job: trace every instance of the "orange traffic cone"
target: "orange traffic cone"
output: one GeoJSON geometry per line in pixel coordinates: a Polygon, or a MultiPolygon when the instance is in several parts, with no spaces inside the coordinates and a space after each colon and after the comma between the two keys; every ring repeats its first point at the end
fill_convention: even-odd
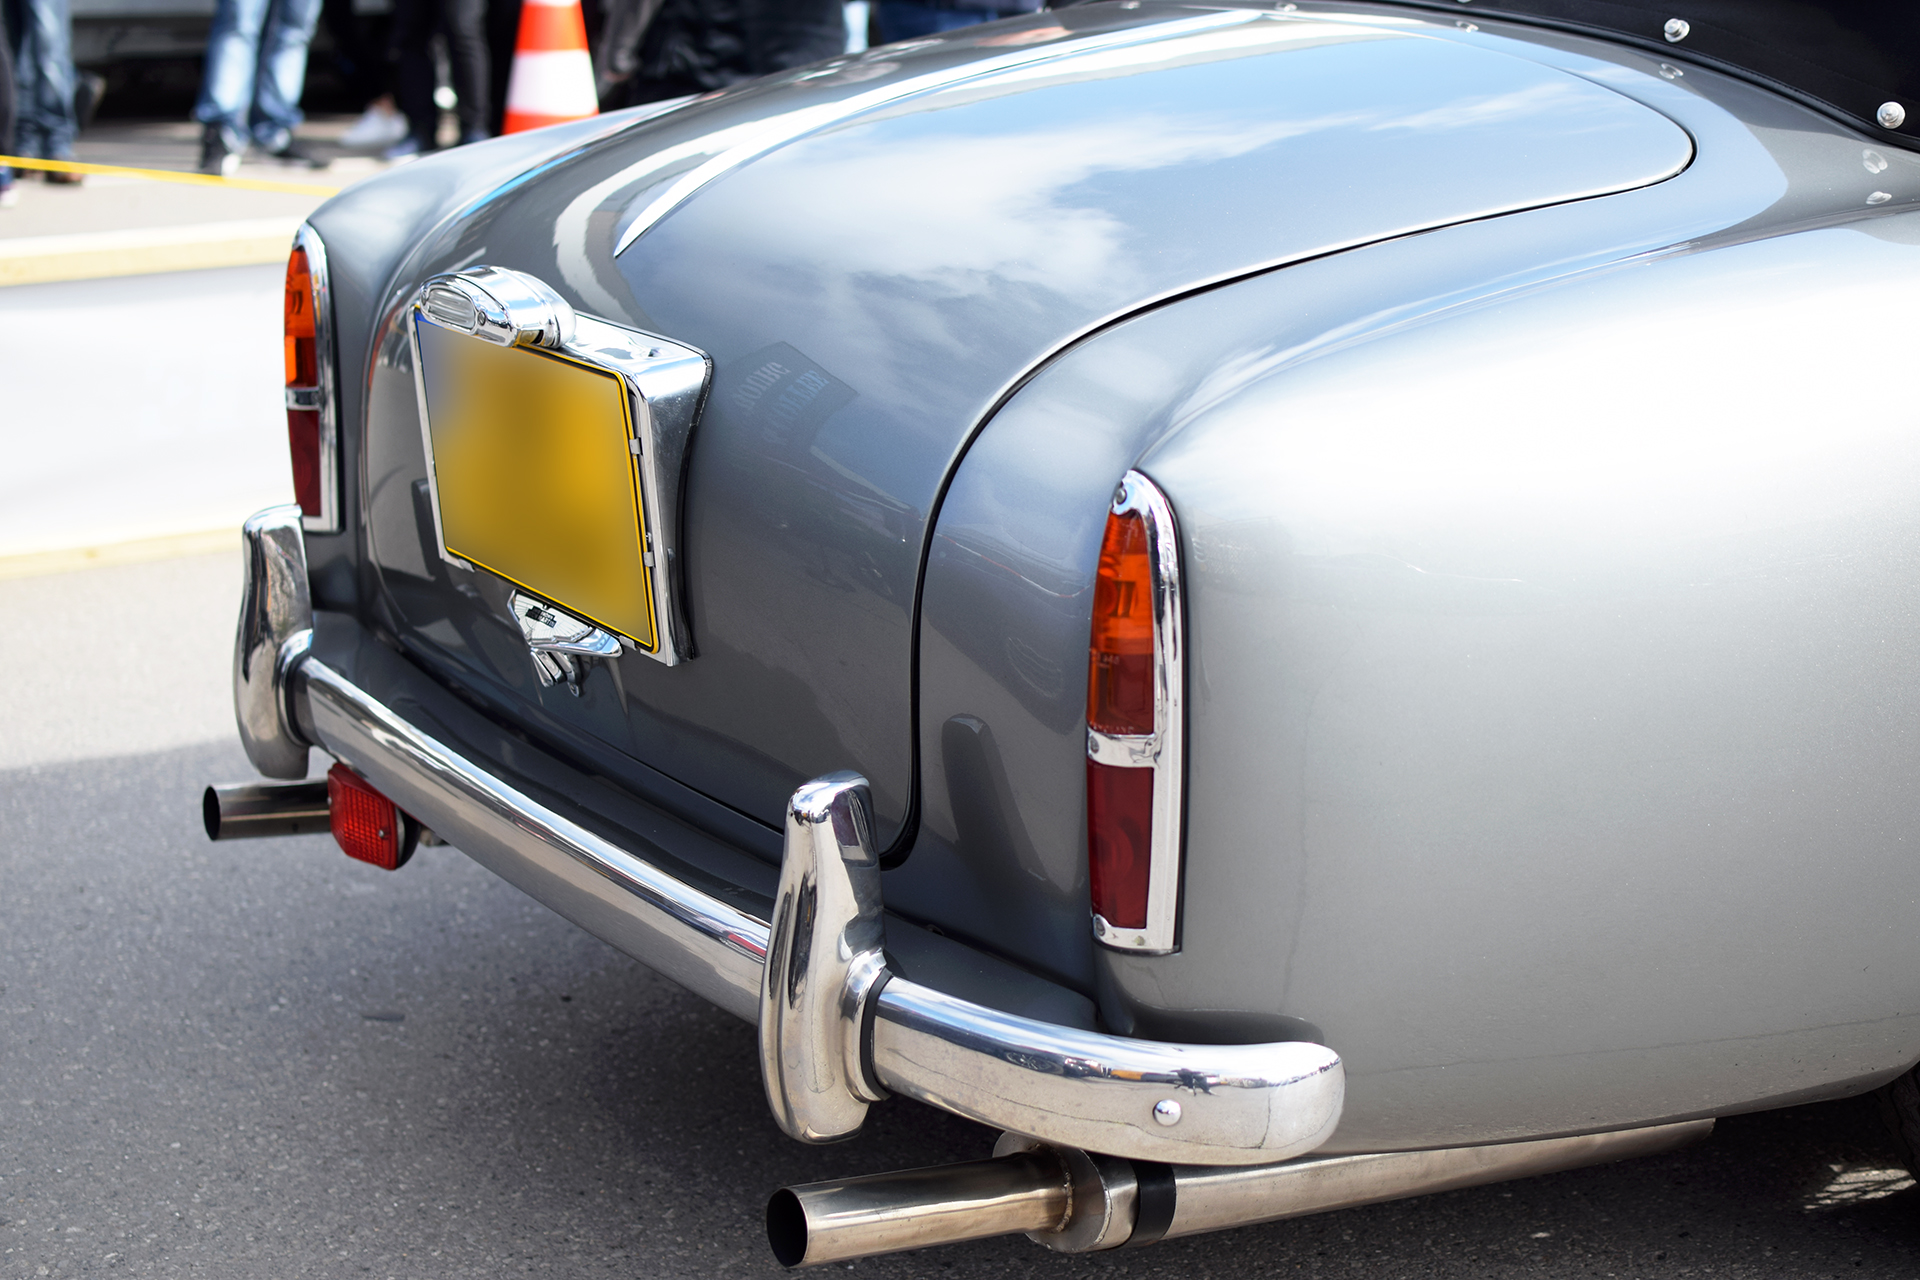
{"type": "Polygon", "coordinates": [[[593,116],[599,110],[579,0],[523,0],[515,51],[507,90],[503,131],[508,134],[593,116]]]}

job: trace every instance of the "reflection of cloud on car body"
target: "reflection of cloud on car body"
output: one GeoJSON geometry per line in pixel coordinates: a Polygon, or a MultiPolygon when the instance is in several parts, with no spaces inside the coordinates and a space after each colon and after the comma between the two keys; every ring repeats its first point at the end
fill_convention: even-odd
{"type": "Polygon", "coordinates": [[[952,296],[980,293],[1007,282],[1037,285],[1070,297],[1108,297],[1132,270],[1126,259],[1126,227],[1120,218],[1092,203],[1075,203],[1073,189],[1100,175],[1208,164],[1234,159],[1297,136],[1365,123],[1365,116],[1345,113],[1308,120],[1275,121],[1262,125],[1229,120],[1172,122],[1145,117],[1107,120],[1013,137],[933,135],[910,155],[889,144],[851,136],[817,142],[808,167],[823,187],[862,191],[865,203],[858,223],[835,216],[838,208],[817,205],[794,210],[785,232],[785,246],[854,274],[907,276],[952,296]]]}

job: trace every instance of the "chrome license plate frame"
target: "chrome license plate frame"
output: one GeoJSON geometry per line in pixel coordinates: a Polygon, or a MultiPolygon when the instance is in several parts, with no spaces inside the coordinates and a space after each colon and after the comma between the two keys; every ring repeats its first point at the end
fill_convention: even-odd
{"type": "MultiPolygon", "coordinates": [[[[409,310],[407,328],[437,547],[444,561],[462,571],[487,572],[622,637],[625,648],[671,666],[693,656],[679,549],[681,479],[690,439],[712,365],[703,352],[665,338],[586,316],[569,316],[556,341],[510,343],[482,335],[485,316],[464,329],[444,287],[428,306],[435,284],[489,278],[481,272],[436,278],[422,287],[409,310]],[[597,533],[587,555],[619,559],[619,571],[640,575],[649,626],[639,625],[635,609],[609,610],[576,589],[558,590],[570,577],[549,559],[543,573],[539,550],[516,556],[513,532],[530,533],[523,514],[506,513],[499,521],[501,535],[483,550],[474,544],[473,503],[463,508],[461,485],[472,485],[474,472],[449,438],[436,442],[436,421],[445,437],[458,399],[449,383],[434,391],[437,360],[451,368],[458,360],[461,373],[488,367],[490,379],[510,378],[523,369],[537,410],[541,391],[573,393],[553,378],[598,379],[600,404],[590,422],[545,420],[540,412],[526,413],[512,423],[490,422],[484,447],[507,450],[498,467],[526,461],[526,505],[531,511],[565,498],[540,477],[554,472],[539,451],[555,447],[591,450],[600,472],[612,467],[617,456],[631,469],[633,529],[622,535],[606,512],[588,512],[597,533]],[[618,535],[634,538],[631,556],[602,542],[618,535]]],[[[611,473],[588,472],[599,493],[612,493],[611,473]]],[[[491,510],[503,507],[494,491],[491,510]]]]}

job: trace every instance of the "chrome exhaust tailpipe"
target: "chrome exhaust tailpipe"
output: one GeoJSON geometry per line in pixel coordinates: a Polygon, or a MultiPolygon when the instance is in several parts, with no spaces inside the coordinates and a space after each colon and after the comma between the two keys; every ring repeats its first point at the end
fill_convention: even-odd
{"type": "Polygon", "coordinates": [[[1544,1174],[1672,1150],[1706,1137],[1715,1122],[1706,1119],[1607,1133],[1438,1150],[1308,1157],[1268,1166],[1174,1166],[1055,1148],[1009,1134],[1002,1136],[992,1160],[805,1185],[777,1191],[768,1206],[768,1233],[776,1258],[787,1267],[811,1265],[1020,1232],[1058,1252],[1083,1252],[1114,1248],[1544,1174]]]}
{"type": "Polygon", "coordinates": [[[210,841],[330,832],[331,828],[328,783],[323,780],[286,783],[251,783],[209,786],[203,796],[203,822],[210,841]]]}
{"type": "Polygon", "coordinates": [[[784,1266],[805,1266],[1020,1232],[1046,1232],[1064,1225],[1070,1209],[1071,1184],[1062,1161],[1051,1151],[1019,1153],[1008,1157],[840,1180],[778,1190],[767,1206],[767,1231],[775,1257],[784,1266]]]}

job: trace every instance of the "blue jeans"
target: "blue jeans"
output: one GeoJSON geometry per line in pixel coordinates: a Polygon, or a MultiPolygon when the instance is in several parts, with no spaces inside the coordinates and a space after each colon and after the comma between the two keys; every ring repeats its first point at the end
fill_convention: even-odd
{"type": "Polygon", "coordinates": [[[75,80],[70,41],[71,23],[67,0],[6,0],[6,19],[15,47],[14,65],[17,101],[15,154],[44,159],[71,160],[77,124],[74,112],[75,80]]]}
{"type": "Polygon", "coordinates": [[[322,8],[322,0],[218,0],[210,33],[202,88],[193,113],[195,121],[220,125],[229,149],[239,151],[250,141],[270,151],[281,149],[304,118],[298,106],[303,89],[309,43],[322,8]]]}
{"type": "Polygon", "coordinates": [[[882,44],[933,35],[967,26],[1014,16],[1028,11],[1027,7],[1016,2],[1003,9],[990,9],[935,7],[907,0],[881,0],[876,6],[876,20],[882,44]]]}

